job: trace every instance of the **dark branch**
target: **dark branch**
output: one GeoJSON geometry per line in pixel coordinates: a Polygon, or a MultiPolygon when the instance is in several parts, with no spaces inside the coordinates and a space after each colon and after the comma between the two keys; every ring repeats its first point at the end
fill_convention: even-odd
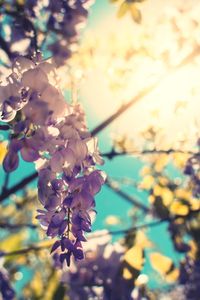
{"type": "Polygon", "coordinates": [[[28,184],[37,178],[38,174],[39,173],[35,172],[34,173],[30,175],[24,179],[20,181],[20,182],[9,189],[3,192],[0,196],[0,202],[1,202],[11,195],[15,193],[21,189],[22,189],[28,184]]]}
{"type": "Polygon", "coordinates": [[[193,50],[191,54],[190,54],[184,59],[183,59],[181,63],[175,66],[173,66],[169,67],[165,74],[155,83],[138,93],[135,97],[125,104],[120,107],[114,114],[109,117],[99,125],[91,131],[93,137],[104,129],[120,116],[132,106],[135,104],[150,93],[154,91],[161,82],[170,76],[174,73],[180,68],[190,63],[192,59],[199,55],[200,54],[199,50],[199,46],[193,50]]]}
{"type": "Polygon", "coordinates": [[[111,180],[107,179],[106,183],[105,183],[108,188],[109,188],[115,193],[119,196],[121,197],[133,205],[140,209],[145,213],[147,213],[151,214],[152,213],[150,209],[148,207],[141,203],[133,197],[123,191],[118,187],[113,184],[111,180]]]}
{"type": "Polygon", "coordinates": [[[0,130],[6,131],[10,129],[10,126],[8,125],[0,125],[0,130]]]}
{"type": "Polygon", "coordinates": [[[26,227],[33,229],[36,229],[37,227],[37,225],[27,223],[15,224],[6,223],[0,222],[0,228],[12,230],[19,229],[26,227]]]}
{"type": "Polygon", "coordinates": [[[173,149],[164,150],[160,149],[155,149],[139,151],[136,150],[132,151],[117,151],[113,148],[110,152],[106,152],[101,154],[101,156],[106,157],[111,160],[112,159],[117,156],[132,155],[139,156],[143,155],[160,154],[174,154],[172,153],[179,154],[198,155],[200,155],[200,152],[188,151],[179,150],[173,149]]]}

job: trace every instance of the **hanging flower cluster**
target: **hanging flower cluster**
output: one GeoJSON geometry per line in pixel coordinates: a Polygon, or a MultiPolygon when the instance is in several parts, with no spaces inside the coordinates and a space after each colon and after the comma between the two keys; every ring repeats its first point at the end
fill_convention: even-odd
{"type": "MultiPolygon", "coordinates": [[[[108,237],[106,230],[94,232],[97,236],[88,241],[85,251],[86,259],[77,263],[78,264],[72,266],[68,272],[64,272],[62,278],[62,282],[69,284],[70,288],[66,295],[71,299],[106,299],[104,300],[113,299],[131,299],[129,290],[126,283],[121,276],[120,267],[125,249],[119,242],[112,244],[110,235],[108,237]],[[125,298],[125,292],[129,294],[129,298],[125,298]],[[103,235],[98,237],[98,234],[103,235]]],[[[55,256],[56,265],[58,265],[57,261],[55,256]]]]}
{"type": "Polygon", "coordinates": [[[84,113],[79,104],[68,105],[58,87],[55,69],[51,63],[41,61],[39,58],[32,60],[20,57],[14,61],[11,74],[6,80],[5,84],[0,87],[0,102],[1,120],[7,122],[11,121],[12,135],[7,154],[4,159],[3,164],[5,172],[14,171],[19,165],[19,153],[26,162],[35,162],[39,177],[38,184],[38,194],[40,202],[44,206],[44,210],[39,210],[37,218],[46,230],[48,236],[52,238],[59,237],[53,246],[52,251],[59,249],[61,263],[66,261],[68,266],[72,255],[77,259],[83,259],[82,241],[86,241],[84,232],[91,232],[91,216],[94,212],[95,203],[94,198],[95,194],[99,192],[104,181],[104,174],[100,171],[95,169],[95,165],[104,163],[99,155],[97,144],[97,139],[91,136],[86,127],[84,113]]]}
{"type": "Polygon", "coordinates": [[[14,58],[20,54],[29,55],[38,49],[46,50],[53,55],[55,60],[58,65],[62,65],[64,60],[70,57],[71,53],[75,47],[80,33],[80,29],[84,27],[86,23],[88,15],[88,11],[94,0],[39,0],[29,0],[25,1],[13,0],[7,0],[9,1],[4,1],[0,8],[0,13],[3,19],[0,25],[0,33],[2,40],[6,36],[4,51],[5,51],[9,58],[14,58]]]}

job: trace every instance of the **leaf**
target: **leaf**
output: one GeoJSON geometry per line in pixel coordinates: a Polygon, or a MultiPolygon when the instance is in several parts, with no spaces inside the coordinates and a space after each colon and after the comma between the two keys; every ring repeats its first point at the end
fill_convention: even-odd
{"type": "Polygon", "coordinates": [[[179,270],[177,268],[173,268],[173,269],[170,273],[165,276],[165,278],[168,283],[172,283],[176,281],[178,279],[179,275],[179,270]]]}
{"type": "Polygon", "coordinates": [[[123,269],[123,274],[122,275],[124,279],[129,280],[132,278],[132,273],[126,268],[123,269]]]}
{"type": "Polygon", "coordinates": [[[155,252],[150,254],[150,261],[153,268],[159,273],[164,276],[165,275],[168,273],[173,265],[173,261],[168,257],[161,254],[157,252],[155,252]]]}
{"type": "Polygon", "coordinates": [[[7,142],[0,142],[0,163],[1,165],[7,152],[7,142]]]}
{"type": "Polygon", "coordinates": [[[118,19],[119,18],[123,17],[128,11],[129,9],[129,4],[125,2],[124,2],[120,5],[117,15],[118,19]]]}
{"type": "Polygon", "coordinates": [[[161,172],[166,166],[169,161],[169,155],[165,154],[160,154],[158,159],[156,160],[155,167],[155,171],[157,172],[161,172]]]}
{"type": "Polygon", "coordinates": [[[151,241],[150,241],[142,230],[138,230],[140,231],[137,231],[136,239],[135,241],[135,245],[139,246],[144,249],[147,248],[151,248],[153,245],[151,241]]]}
{"type": "Polygon", "coordinates": [[[189,212],[189,206],[185,204],[183,204],[179,201],[175,201],[171,204],[170,208],[170,212],[175,215],[184,216],[186,216],[189,212]]]}
{"type": "Polygon", "coordinates": [[[112,226],[113,225],[117,225],[121,223],[121,221],[118,217],[113,215],[110,215],[106,217],[105,221],[106,225],[112,226]]]}
{"type": "Polygon", "coordinates": [[[162,191],[162,192],[161,196],[163,200],[163,204],[166,206],[170,205],[172,203],[174,196],[171,190],[167,188],[163,188],[162,191]]]}
{"type": "Polygon", "coordinates": [[[145,176],[139,186],[139,188],[144,189],[145,189],[149,190],[152,186],[154,184],[154,180],[155,181],[153,176],[152,175],[148,175],[146,176],[145,176]]]}
{"type": "Polygon", "coordinates": [[[136,246],[138,245],[134,246],[127,251],[124,256],[124,261],[133,268],[137,270],[141,270],[143,266],[144,262],[144,257],[143,248],[140,246],[136,246]]]}
{"type": "Polygon", "coordinates": [[[24,232],[20,232],[12,235],[10,235],[1,241],[0,248],[1,251],[6,251],[4,252],[10,251],[8,252],[14,251],[19,249],[23,241],[27,238],[25,230],[24,232]]]}
{"type": "Polygon", "coordinates": [[[128,5],[130,6],[129,8],[131,15],[133,19],[136,23],[140,24],[142,20],[142,16],[140,10],[133,4],[128,5]]]}
{"type": "Polygon", "coordinates": [[[39,297],[42,296],[44,286],[43,288],[43,285],[42,276],[41,272],[37,271],[36,271],[33,278],[30,283],[31,290],[32,288],[33,290],[35,295],[39,297]]]}

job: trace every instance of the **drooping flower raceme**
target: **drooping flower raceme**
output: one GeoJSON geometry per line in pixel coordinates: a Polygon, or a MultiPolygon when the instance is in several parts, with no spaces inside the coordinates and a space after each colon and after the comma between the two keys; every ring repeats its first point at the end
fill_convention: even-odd
{"type": "Polygon", "coordinates": [[[3,39],[6,35],[6,40],[9,56],[14,58],[20,54],[26,55],[30,55],[39,48],[49,52],[54,56],[54,59],[57,65],[62,65],[65,60],[69,58],[76,47],[77,41],[78,41],[81,29],[85,26],[88,16],[90,6],[93,4],[93,0],[29,0],[24,1],[10,0],[3,1],[0,7],[0,12],[2,15],[2,21],[0,25],[0,34],[3,39]]]}
{"type": "Polygon", "coordinates": [[[83,259],[82,241],[86,241],[84,232],[91,232],[91,216],[94,212],[95,205],[94,196],[99,192],[104,181],[104,174],[100,171],[95,169],[95,165],[103,162],[99,155],[96,138],[92,137],[85,124],[85,115],[79,104],[68,105],[58,87],[58,82],[54,66],[50,63],[20,57],[14,61],[11,74],[0,88],[0,102],[1,120],[5,122],[11,122],[12,136],[3,164],[6,172],[14,171],[19,165],[19,153],[26,162],[35,162],[38,173],[38,197],[44,209],[38,211],[38,219],[49,237],[58,239],[52,247],[52,252],[59,249],[61,263],[66,261],[69,266],[71,255],[78,259],[83,259]]]}

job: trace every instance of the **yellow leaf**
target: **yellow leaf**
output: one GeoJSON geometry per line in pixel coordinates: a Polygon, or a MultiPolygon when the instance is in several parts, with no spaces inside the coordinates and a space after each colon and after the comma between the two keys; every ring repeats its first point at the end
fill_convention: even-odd
{"type": "Polygon", "coordinates": [[[121,223],[120,219],[116,216],[112,215],[108,215],[110,216],[106,217],[105,222],[107,225],[117,225],[121,223]]]}
{"type": "Polygon", "coordinates": [[[176,198],[185,199],[183,200],[188,200],[190,199],[192,195],[191,191],[181,188],[175,190],[175,194],[176,198]]]}
{"type": "Polygon", "coordinates": [[[158,178],[159,182],[162,186],[166,186],[169,182],[169,181],[166,177],[160,176],[158,178]]]}
{"type": "Polygon", "coordinates": [[[153,189],[153,194],[156,196],[161,196],[162,195],[162,191],[163,189],[160,185],[156,184],[153,189]]]}
{"type": "Polygon", "coordinates": [[[186,216],[189,212],[189,207],[187,205],[183,204],[182,203],[178,201],[174,201],[171,205],[170,208],[170,212],[173,214],[182,216],[186,216]]]}
{"type": "Polygon", "coordinates": [[[150,241],[142,230],[138,230],[140,231],[137,231],[137,233],[135,241],[135,245],[139,246],[144,249],[145,248],[149,248],[153,246],[152,242],[150,241]]]}
{"type": "Polygon", "coordinates": [[[44,293],[43,300],[48,300],[52,299],[52,295],[53,295],[60,281],[60,280],[58,272],[54,272],[53,276],[51,276],[49,281],[48,282],[47,288],[45,289],[44,293]]]}
{"type": "Polygon", "coordinates": [[[178,279],[179,275],[179,271],[176,267],[175,269],[173,269],[170,273],[165,276],[165,278],[168,283],[172,283],[176,281],[178,279]]]}
{"type": "Polygon", "coordinates": [[[25,4],[25,0],[17,0],[17,4],[22,6],[23,5],[25,4]]]}
{"type": "Polygon", "coordinates": [[[0,163],[1,165],[7,152],[7,142],[0,142],[0,163]]]}
{"type": "Polygon", "coordinates": [[[149,190],[152,186],[154,182],[154,177],[152,175],[148,175],[146,176],[145,176],[139,186],[139,188],[144,189],[145,189],[149,190]]]}
{"type": "Polygon", "coordinates": [[[124,257],[125,263],[126,261],[129,265],[137,270],[141,270],[143,266],[144,262],[143,251],[142,247],[136,245],[131,248],[125,253],[124,257]]]}
{"type": "Polygon", "coordinates": [[[155,164],[155,171],[157,172],[161,172],[163,169],[167,164],[169,160],[169,158],[167,154],[161,154],[157,160],[155,164]]]}
{"type": "Polygon", "coordinates": [[[200,209],[200,200],[195,198],[194,198],[190,200],[190,204],[191,208],[190,206],[191,210],[195,210],[193,211],[198,210],[200,209]]]}
{"type": "Polygon", "coordinates": [[[36,271],[36,273],[34,275],[33,279],[32,279],[30,284],[31,290],[32,288],[34,292],[37,297],[41,296],[43,292],[43,283],[42,276],[41,272],[36,271]]]}
{"type": "Polygon", "coordinates": [[[126,268],[123,269],[123,274],[122,275],[124,279],[129,280],[132,278],[132,275],[130,271],[126,268]]]}
{"type": "Polygon", "coordinates": [[[157,252],[155,252],[150,254],[150,261],[152,266],[156,271],[162,275],[168,274],[167,273],[171,268],[173,264],[172,260],[170,258],[163,255],[157,252]]]}
{"type": "Polygon", "coordinates": [[[140,10],[137,8],[135,4],[130,4],[129,7],[131,15],[134,21],[139,24],[140,23],[141,23],[142,18],[140,10]]]}
{"type": "Polygon", "coordinates": [[[128,3],[124,2],[120,5],[117,15],[119,19],[120,18],[124,16],[128,11],[129,7],[128,3]]]}
{"type": "Polygon", "coordinates": [[[23,232],[17,233],[9,236],[2,240],[0,244],[0,250],[3,251],[11,251],[18,250],[20,247],[22,243],[26,238],[26,233],[25,231],[23,232]]]}
{"type": "Polygon", "coordinates": [[[144,176],[150,173],[151,173],[151,169],[148,167],[146,166],[142,168],[141,173],[140,171],[141,176],[144,176]]]}
{"type": "Polygon", "coordinates": [[[190,240],[192,241],[188,241],[190,242],[188,243],[190,247],[190,252],[189,250],[188,254],[194,261],[196,258],[196,256],[198,251],[198,247],[195,241],[194,240],[190,240]]]}
{"type": "Polygon", "coordinates": [[[186,164],[187,161],[189,157],[189,155],[185,153],[174,153],[173,156],[173,161],[175,166],[182,169],[186,164]]]}
{"type": "Polygon", "coordinates": [[[174,197],[172,192],[169,190],[171,189],[165,188],[162,189],[162,193],[161,195],[163,200],[163,204],[166,206],[168,206],[173,201],[173,197],[174,197]]]}
{"type": "Polygon", "coordinates": [[[152,205],[155,201],[155,196],[154,195],[150,195],[148,198],[149,201],[152,205]]]}

